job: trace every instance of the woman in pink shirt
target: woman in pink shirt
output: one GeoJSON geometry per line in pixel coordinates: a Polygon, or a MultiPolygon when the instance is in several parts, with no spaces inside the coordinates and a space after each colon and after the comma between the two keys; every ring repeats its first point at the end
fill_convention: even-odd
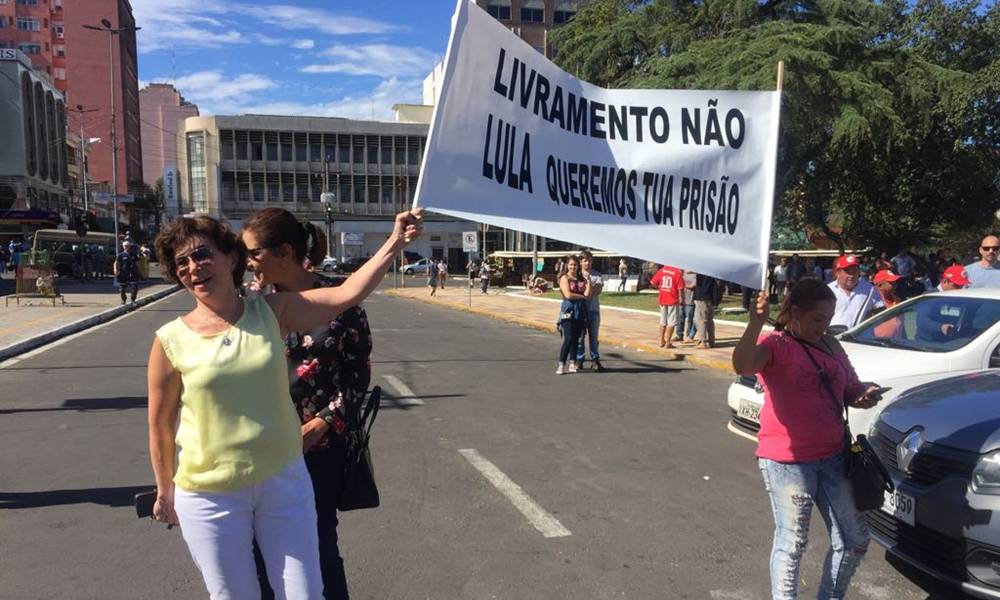
{"type": "Polygon", "coordinates": [[[878,403],[877,386],[867,387],[861,383],[839,341],[825,333],[834,315],[836,300],[828,286],[814,279],[802,279],[786,295],[773,334],[759,336],[768,311],[768,295],[762,292],[746,329],[733,354],[733,366],[740,375],[759,375],[765,394],[757,455],[776,524],[770,562],[772,595],[775,600],[797,599],[800,561],[807,543],[812,510],[815,505],[827,526],[831,540],[818,593],[818,599],[844,599],[852,576],[867,550],[869,534],[861,513],[856,509],[844,466],[844,405],[866,409],[878,403]],[[820,377],[825,377],[833,393],[829,392],[820,377]]]}

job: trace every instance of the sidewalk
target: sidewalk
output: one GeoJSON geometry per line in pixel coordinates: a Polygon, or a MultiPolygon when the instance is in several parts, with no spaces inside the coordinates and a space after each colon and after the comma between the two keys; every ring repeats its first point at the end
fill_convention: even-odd
{"type": "MultiPolygon", "coordinates": [[[[697,349],[692,346],[675,345],[673,349],[661,349],[658,344],[658,315],[650,312],[602,306],[601,315],[600,338],[602,345],[617,345],[731,372],[731,357],[733,349],[744,330],[743,326],[716,323],[716,346],[710,349],[697,349]]],[[[559,308],[559,301],[529,296],[519,291],[492,290],[485,296],[477,288],[473,290],[470,308],[468,288],[456,280],[456,285],[441,289],[432,298],[426,286],[389,289],[386,294],[464,311],[551,332],[556,332],[556,318],[559,308]]],[[[557,345],[554,339],[553,348],[557,345]]]]}
{"type": "MultiPolygon", "coordinates": [[[[65,280],[56,282],[58,291],[64,295],[65,304],[58,302],[53,306],[51,300],[40,298],[22,298],[19,305],[11,296],[8,306],[0,302],[0,362],[70,334],[112,319],[132,309],[130,305],[121,305],[120,295],[110,279],[85,281],[65,280]]],[[[140,286],[136,306],[141,306],[171,293],[177,287],[162,281],[157,277],[140,286]]],[[[0,298],[13,293],[14,280],[7,275],[0,283],[0,298]]],[[[153,270],[150,276],[155,276],[159,271],[153,270]]]]}

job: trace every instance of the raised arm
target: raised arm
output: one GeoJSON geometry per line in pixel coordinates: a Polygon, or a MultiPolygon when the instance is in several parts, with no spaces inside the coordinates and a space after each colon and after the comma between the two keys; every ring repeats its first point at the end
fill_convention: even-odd
{"type": "Polygon", "coordinates": [[[421,234],[422,209],[418,208],[397,214],[393,231],[381,248],[340,286],[314,289],[302,292],[289,292],[272,294],[266,298],[278,319],[283,334],[295,331],[306,331],[327,323],[348,308],[358,305],[377,287],[400,250],[421,234]]]}
{"type": "Polygon", "coordinates": [[[771,349],[758,344],[757,340],[767,316],[769,308],[769,297],[766,291],[761,291],[758,295],[755,310],[750,313],[747,327],[733,352],[732,361],[734,369],[738,374],[750,376],[762,371],[771,359],[771,349]]]}
{"type": "Polygon", "coordinates": [[[153,515],[156,520],[172,525],[179,525],[174,508],[174,483],[176,446],[175,437],[181,400],[181,377],[169,360],[159,339],[155,337],[149,357],[147,378],[148,388],[148,418],[150,458],[157,488],[157,497],[153,515]]]}

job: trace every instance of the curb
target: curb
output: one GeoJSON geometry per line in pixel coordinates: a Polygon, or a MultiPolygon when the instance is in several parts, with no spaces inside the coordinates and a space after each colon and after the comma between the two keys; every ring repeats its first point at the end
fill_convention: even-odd
{"type": "MultiPolygon", "coordinates": [[[[601,335],[600,339],[601,343],[620,346],[651,354],[656,354],[667,357],[674,361],[685,362],[720,370],[731,372],[732,368],[731,362],[699,356],[692,354],[678,354],[659,347],[613,337],[601,335]]],[[[492,319],[552,333],[557,331],[555,324],[547,325],[519,317],[499,315],[484,309],[470,308],[466,306],[436,301],[429,298],[416,297],[400,293],[396,290],[389,290],[384,293],[389,296],[416,301],[431,305],[458,310],[469,313],[492,318],[492,319]]]]}
{"type": "Polygon", "coordinates": [[[54,329],[37,336],[0,348],[0,363],[38,348],[58,339],[109,321],[163,298],[179,290],[180,285],[175,285],[137,300],[135,304],[118,306],[54,329]]]}

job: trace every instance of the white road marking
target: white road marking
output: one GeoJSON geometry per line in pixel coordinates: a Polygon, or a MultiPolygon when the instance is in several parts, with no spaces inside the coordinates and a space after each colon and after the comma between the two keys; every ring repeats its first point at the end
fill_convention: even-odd
{"type": "Polygon", "coordinates": [[[12,358],[0,363],[0,369],[11,367],[22,361],[26,360],[69,342],[75,339],[120,322],[138,313],[143,310],[169,298],[173,297],[173,293],[143,306],[135,310],[130,311],[120,316],[95,326],[87,328],[65,337],[46,344],[36,349],[12,358]]]}
{"type": "Polygon", "coordinates": [[[493,486],[505,496],[544,537],[549,538],[570,536],[571,532],[562,525],[558,520],[539,505],[519,486],[488,460],[483,457],[474,449],[459,449],[458,452],[464,456],[493,486]]]}
{"type": "Polygon", "coordinates": [[[424,405],[424,401],[417,396],[410,388],[399,379],[392,375],[385,375],[384,378],[395,390],[401,398],[393,398],[393,401],[398,405],[403,407],[418,406],[424,405]]]}

